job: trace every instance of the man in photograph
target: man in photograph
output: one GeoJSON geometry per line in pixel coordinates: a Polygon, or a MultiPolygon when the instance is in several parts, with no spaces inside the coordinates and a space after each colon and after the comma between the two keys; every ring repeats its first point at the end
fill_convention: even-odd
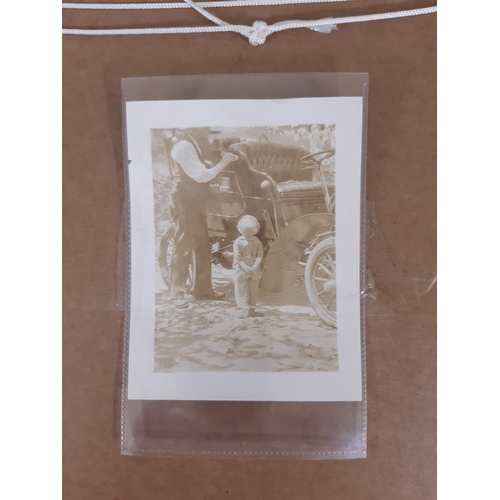
{"type": "MultiPolygon", "coordinates": [[[[185,309],[189,304],[185,298],[186,284],[193,251],[195,258],[195,266],[193,292],[196,300],[220,300],[224,298],[224,293],[215,291],[212,286],[211,246],[208,233],[207,223],[206,202],[210,193],[209,183],[229,164],[238,159],[237,155],[230,153],[223,153],[221,161],[215,165],[205,160],[198,142],[186,131],[168,130],[162,133],[170,162],[172,177],[172,189],[170,193],[170,208],[174,229],[174,236],[171,266],[171,297],[176,307],[185,309]]],[[[197,135],[204,131],[197,129],[197,135]]]]}

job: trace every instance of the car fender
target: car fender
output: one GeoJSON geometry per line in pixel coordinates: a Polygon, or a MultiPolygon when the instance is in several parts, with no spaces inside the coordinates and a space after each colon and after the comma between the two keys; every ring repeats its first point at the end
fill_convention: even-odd
{"type": "Polygon", "coordinates": [[[264,260],[264,271],[260,283],[260,288],[267,291],[280,292],[287,290],[294,285],[297,279],[297,268],[304,253],[318,235],[331,231],[334,227],[335,221],[335,215],[328,213],[305,215],[295,220],[286,227],[272,244],[264,260]]]}

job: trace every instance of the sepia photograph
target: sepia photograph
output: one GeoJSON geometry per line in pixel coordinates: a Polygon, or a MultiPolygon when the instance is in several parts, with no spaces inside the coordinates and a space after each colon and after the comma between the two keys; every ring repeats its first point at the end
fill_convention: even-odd
{"type": "Polygon", "coordinates": [[[151,151],[153,172],[156,262],[155,325],[154,372],[187,371],[338,371],[335,228],[335,154],[336,140],[334,124],[301,124],[293,126],[172,128],[151,130],[151,151]]]}
{"type": "Polygon", "coordinates": [[[327,97],[323,98],[138,101],[127,102],[126,111],[130,231],[128,374],[128,398],[135,399],[277,401],[358,401],[362,396],[361,291],[361,197],[363,118],[362,97],[327,97]]]}

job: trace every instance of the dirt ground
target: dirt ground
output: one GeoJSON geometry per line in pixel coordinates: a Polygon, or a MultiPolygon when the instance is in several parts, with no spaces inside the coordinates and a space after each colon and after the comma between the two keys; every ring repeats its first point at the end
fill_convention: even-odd
{"type": "Polygon", "coordinates": [[[213,266],[213,283],[215,289],[227,293],[223,301],[192,301],[188,309],[178,310],[173,306],[166,288],[159,277],[157,278],[155,352],[155,372],[184,371],[338,371],[337,331],[323,324],[310,306],[303,282],[298,282],[292,291],[280,294],[259,290],[257,310],[260,316],[253,318],[244,318],[244,311],[235,307],[232,271],[224,269],[220,266],[213,266]]]}

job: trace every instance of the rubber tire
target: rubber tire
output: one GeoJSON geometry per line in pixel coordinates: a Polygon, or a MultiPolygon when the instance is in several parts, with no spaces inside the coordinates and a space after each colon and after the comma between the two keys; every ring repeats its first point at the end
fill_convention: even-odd
{"type": "Polygon", "coordinates": [[[337,328],[337,313],[328,310],[318,299],[314,280],[316,267],[325,254],[332,253],[335,260],[335,244],[333,238],[327,238],[321,242],[312,250],[306,263],[305,276],[305,283],[307,295],[314,310],[323,322],[332,327],[337,328]]]}
{"type": "MultiPolygon", "coordinates": [[[[158,262],[161,274],[164,282],[169,291],[171,285],[169,268],[167,260],[168,249],[172,242],[174,235],[174,227],[170,226],[165,233],[160,242],[158,262]]],[[[188,279],[189,281],[186,286],[186,293],[192,293],[193,279],[195,268],[194,252],[191,262],[188,279]]]]}

